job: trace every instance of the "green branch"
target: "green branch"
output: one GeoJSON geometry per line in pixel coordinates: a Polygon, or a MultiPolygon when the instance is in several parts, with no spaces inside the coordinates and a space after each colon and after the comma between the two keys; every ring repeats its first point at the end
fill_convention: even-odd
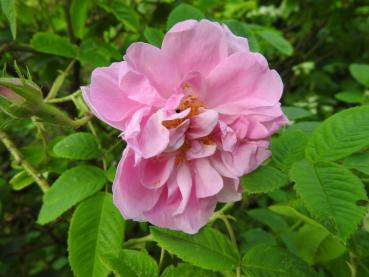
{"type": "Polygon", "coordinates": [[[41,173],[37,172],[35,168],[27,161],[23,158],[23,156],[19,150],[14,143],[4,131],[0,129],[0,141],[2,142],[18,164],[32,177],[40,188],[44,193],[48,190],[50,186],[41,174],[41,173]]]}

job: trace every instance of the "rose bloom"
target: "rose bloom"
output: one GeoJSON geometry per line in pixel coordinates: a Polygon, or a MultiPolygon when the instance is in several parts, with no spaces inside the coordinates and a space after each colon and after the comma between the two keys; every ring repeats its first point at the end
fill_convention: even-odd
{"type": "Polygon", "coordinates": [[[96,116],[110,125],[122,131],[122,138],[128,143],[119,164],[113,186],[114,203],[126,219],[149,222],[155,225],[194,234],[206,224],[218,202],[233,202],[241,199],[240,177],[256,169],[271,154],[268,148],[270,136],[286,123],[287,119],[282,112],[280,103],[283,87],[281,79],[277,72],[269,69],[266,59],[260,54],[250,52],[247,39],[236,36],[224,25],[205,20],[188,20],[176,24],[165,36],[160,49],[142,42],[134,43],[129,47],[123,61],[114,63],[110,66],[98,68],[92,72],[91,86],[82,88],[85,101],[96,116]]]}

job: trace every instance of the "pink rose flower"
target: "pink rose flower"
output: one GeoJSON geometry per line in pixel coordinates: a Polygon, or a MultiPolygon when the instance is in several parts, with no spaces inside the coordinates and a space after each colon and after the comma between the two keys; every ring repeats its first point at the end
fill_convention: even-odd
{"type": "Polygon", "coordinates": [[[205,20],[188,20],[177,24],[165,35],[161,49],[142,42],[132,44],[128,49],[123,61],[93,71],[91,85],[83,88],[84,99],[97,117],[120,130],[127,145],[119,164],[113,187],[114,202],[126,219],[149,222],[155,225],[194,234],[206,224],[218,202],[229,202],[241,200],[239,177],[256,169],[270,154],[268,147],[271,135],[287,122],[280,106],[283,84],[277,72],[269,69],[266,59],[260,54],[250,52],[247,39],[236,36],[224,25],[205,20]]]}

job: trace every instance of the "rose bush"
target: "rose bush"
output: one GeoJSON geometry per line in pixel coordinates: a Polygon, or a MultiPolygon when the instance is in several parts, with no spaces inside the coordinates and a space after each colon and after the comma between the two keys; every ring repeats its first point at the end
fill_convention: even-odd
{"type": "Polygon", "coordinates": [[[367,277],[369,263],[368,184],[369,166],[369,115],[368,6],[362,1],[298,1],[294,0],[222,1],[194,0],[183,1],[103,0],[34,1],[0,0],[0,233],[0,276],[54,276],[101,277],[112,276],[169,277],[173,276],[236,277],[288,276],[293,277],[367,277]]]}

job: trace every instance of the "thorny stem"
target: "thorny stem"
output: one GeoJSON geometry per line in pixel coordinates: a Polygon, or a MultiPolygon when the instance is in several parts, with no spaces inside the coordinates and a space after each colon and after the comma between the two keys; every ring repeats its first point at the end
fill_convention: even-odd
{"type": "Polygon", "coordinates": [[[152,235],[150,233],[149,235],[139,238],[134,238],[127,241],[123,243],[123,247],[126,248],[135,248],[137,245],[142,244],[147,242],[151,242],[153,239],[152,235]]]}
{"type": "Polygon", "coordinates": [[[0,129],[0,141],[2,142],[18,164],[32,177],[40,188],[44,193],[48,190],[50,186],[49,185],[42,175],[38,172],[36,170],[32,165],[25,160],[24,160],[23,156],[14,143],[10,138],[4,131],[0,129]]]}

